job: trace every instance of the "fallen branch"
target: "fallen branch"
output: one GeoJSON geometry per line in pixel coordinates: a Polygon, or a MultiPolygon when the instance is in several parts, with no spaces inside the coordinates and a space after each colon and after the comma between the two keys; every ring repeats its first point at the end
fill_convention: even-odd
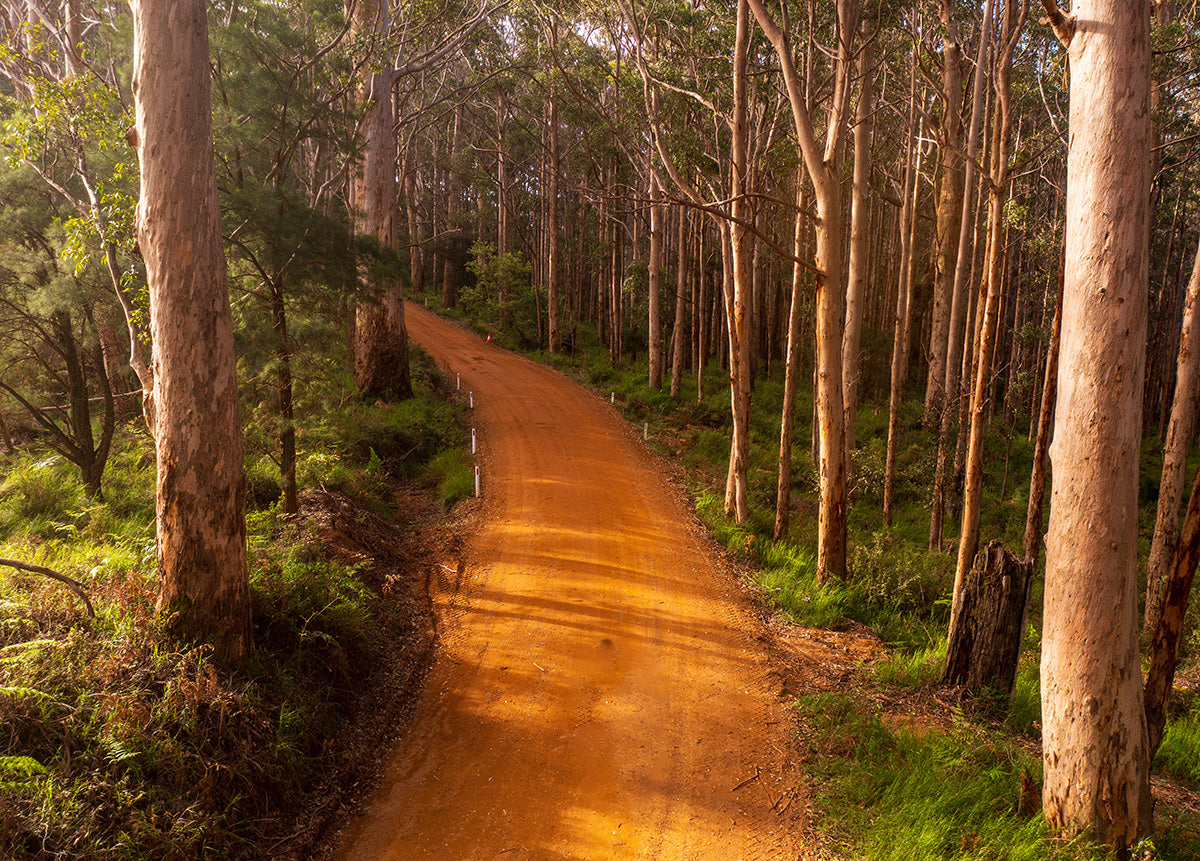
{"type": "Polygon", "coordinates": [[[754,775],[750,776],[743,780],[730,790],[731,792],[735,792],[760,776],[760,768],[756,765],[754,775]]]}
{"type": "Polygon", "coordinates": [[[56,580],[68,586],[84,603],[90,617],[95,618],[94,609],[81,584],[75,580],[49,568],[42,566],[4,558],[0,558],[0,565],[11,567],[23,571],[40,574],[56,580]]]}

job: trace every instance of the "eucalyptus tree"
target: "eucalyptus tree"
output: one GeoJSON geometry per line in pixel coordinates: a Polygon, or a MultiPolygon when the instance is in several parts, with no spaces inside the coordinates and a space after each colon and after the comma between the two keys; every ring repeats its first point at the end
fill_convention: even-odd
{"type": "Polygon", "coordinates": [[[971,391],[969,445],[967,451],[963,509],[950,626],[950,639],[954,639],[961,609],[962,585],[967,573],[974,564],[979,543],[980,515],[982,500],[984,431],[992,388],[992,363],[999,324],[998,320],[1003,283],[1006,251],[1004,243],[1005,207],[1008,200],[1013,116],[1010,84],[1013,58],[1028,12],[1029,0],[1004,0],[1003,13],[996,39],[994,87],[997,99],[996,116],[993,126],[988,181],[988,228],[984,276],[987,293],[981,287],[981,303],[976,313],[982,317],[971,391]]]}
{"type": "Polygon", "coordinates": [[[847,507],[844,395],[842,373],[842,344],[845,320],[845,293],[842,280],[842,238],[841,149],[850,107],[850,85],[853,75],[853,43],[858,30],[858,5],[852,0],[840,0],[836,5],[835,44],[833,48],[833,88],[825,119],[825,141],[819,141],[813,115],[806,104],[804,86],[795,64],[790,31],[780,24],[761,0],[741,0],[748,5],[772,45],[781,68],[792,110],[798,157],[804,165],[813,188],[816,206],[815,239],[816,341],[816,421],[819,431],[819,479],[818,576],[841,578],[846,576],[846,529],[847,507]]]}
{"type": "Polygon", "coordinates": [[[1149,261],[1150,176],[1149,133],[1150,3],[1146,0],[1076,0],[1068,17],[1050,0],[1042,0],[1048,18],[1067,49],[1071,73],[1063,328],[1055,437],[1051,450],[1054,476],[1048,537],[1041,670],[1045,817],[1051,826],[1068,832],[1087,831],[1122,851],[1152,830],[1148,742],[1138,650],[1137,593],[1138,474],[1149,261]]]}
{"type": "Polygon", "coordinates": [[[147,270],[155,384],[155,434],[157,463],[156,518],[159,585],[157,605],[173,631],[187,639],[212,643],[217,660],[236,661],[252,649],[251,610],[246,552],[245,491],[232,322],[218,208],[212,130],[207,5],[195,0],[174,3],[137,2],[133,3],[135,128],[140,167],[140,189],[136,233],[147,270]]]}

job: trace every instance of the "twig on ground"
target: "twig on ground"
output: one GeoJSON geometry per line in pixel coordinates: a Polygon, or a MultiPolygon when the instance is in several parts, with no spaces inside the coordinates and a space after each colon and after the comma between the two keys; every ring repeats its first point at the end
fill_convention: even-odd
{"type": "Polygon", "coordinates": [[[0,558],[0,565],[6,566],[32,573],[40,574],[56,580],[68,586],[84,603],[90,617],[95,618],[95,611],[81,584],[76,580],[44,566],[8,559],[0,558]]]}
{"type": "Polygon", "coordinates": [[[748,777],[740,782],[730,790],[731,792],[735,792],[760,776],[760,768],[756,765],[754,775],[748,777]]]}

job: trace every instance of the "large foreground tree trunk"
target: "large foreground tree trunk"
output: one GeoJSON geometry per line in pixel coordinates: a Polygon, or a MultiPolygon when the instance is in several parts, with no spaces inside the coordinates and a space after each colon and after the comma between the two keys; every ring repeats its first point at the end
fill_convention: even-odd
{"type": "Polygon", "coordinates": [[[245,491],[232,324],[218,211],[213,149],[206,5],[196,0],[162,3],[135,1],[134,12],[134,86],[141,183],[136,229],[149,283],[156,413],[158,606],[175,632],[188,640],[212,643],[217,659],[232,662],[252,648],[244,507],[245,491]]]}
{"type": "Polygon", "coordinates": [[[1053,483],[1047,553],[1043,641],[1041,658],[1045,817],[1054,829],[1088,832],[1120,850],[1152,830],[1148,743],[1138,651],[1137,586],[1138,476],[1148,283],[1150,10],[1148,0],[1076,0],[1073,10],[1079,19],[1065,17],[1050,0],[1042,3],[1068,49],[1071,75],[1066,217],[1066,268],[1055,438],[1051,448],[1053,483]]]}

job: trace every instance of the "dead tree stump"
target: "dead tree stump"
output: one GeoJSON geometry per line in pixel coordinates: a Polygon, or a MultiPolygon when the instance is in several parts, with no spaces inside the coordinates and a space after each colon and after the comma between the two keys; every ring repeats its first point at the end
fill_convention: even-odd
{"type": "Polygon", "coordinates": [[[977,554],[974,564],[963,586],[961,623],[948,645],[946,666],[942,678],[944,684],[961,685],[974,692],[990,689],[1007,697],[1012,693],[1023,634],[1026,601],[1033,576],[1033,565],[1004,548],[999,542],[993,541],[977,554]]]}

